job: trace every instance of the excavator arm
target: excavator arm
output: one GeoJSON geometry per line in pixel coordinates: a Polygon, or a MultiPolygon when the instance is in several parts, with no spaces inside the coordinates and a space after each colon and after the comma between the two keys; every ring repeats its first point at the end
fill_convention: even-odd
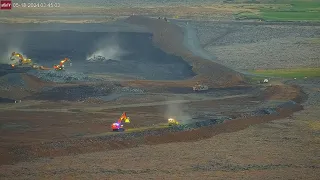
{"type": "Polygon", "coordinates": [[[69,62],[70,62],[70,66],[71,64],[72,66],[71,61],[69,58],[64,58],[64,59],[60,61],[59,65],[54,65],[54,69],[57,70],[63,70],[64,68],[64,63],[69,62]]]}
{"type": "Polygon", "coordinates": [[[66,62],[71,60],[67,58],[63,58],[65,59],[61,60],[59,65],[61,66],[66,62]]]}
{"type": "MultiPolygon", "coordinates": [[[[20,62],[15,62],[10,65],[14,68],[16,66],[27,64],[31,66],[33,69],[44,70],[50,70],[53,68],[50,68],[38,65],[33,63],[31,59],[24,58],[22,54],[16,52],[12,52],[10,59],[11,61],[15,61],[18,57],[19,61],[20,62]]],[[[64,58],[63,61],[62,59],[58,65],[54,65],[54,69],[57,70],[63,70],[64,68],[64,63],[69,62],[70,62],[70,66],[72,65],[71,62],[72,61],[68,58],[64,58]]]]}
{"type": "Polygon", "coordinates": [[[126,123],[130,123],[130,119],[126,114],[126,112],[123,112],[123,113],[119,119],[118,120],[119,125],[120,124],[124,121],[126,123]]]}
{"type": "Polygon", "coordinates": [[[122,130],[120,131],[124,130],[123,127],[123,126],[122,122],[124,121],[126,123],[130,123],[130,121],[129,116],[128,118],[125,111],[120,117],[117,122],[113,123],[111,126],[113,131],[118,131],[122,130]]]}

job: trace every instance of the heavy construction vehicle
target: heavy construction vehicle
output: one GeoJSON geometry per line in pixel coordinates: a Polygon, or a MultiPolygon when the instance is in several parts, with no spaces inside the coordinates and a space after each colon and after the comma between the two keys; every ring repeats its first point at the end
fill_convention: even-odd
{"type": "Polygon", "coordinates": [[[70,62],[70,67],[72,65],[71,60],[69,58],[65,58],[59,62],[61,63],[57,65],[54,65],[54,69],[57,71],[65,70],[64,69],[64,63],[69,62],[70,62]]]}
{"type": "Polygon", "coordinates": [[[32,67],[34,69],[46,70],[50,70],[52,68],[47,68],[43,66],[40,66],[32,62],[32,60],[27,58],[24,58],[22,54],[16,52],[12,52],[10,59],[12,61],[16,61],[18,57],[18,62],[16,62],[10,65],[13,67],[13,68],[21,66],[26,66],[24,65],[32,67]]]}
{"type": "Polygon", "coordinates": [[[96,56],[95,54],[94,56],[88,59],[87,60],[87,61],[92,62],[101,62],[110,60],[111,59],[107,59],[103,56],[98,55],[96,56]]]}
{"type": "MultiPolygon", "coordinates": [[[[12,52],[10,59],[10,60],[14,62],[11,65],[13,68],[20,66],[29,66],[34,69],[43,70],[51,70],[52,68],[45,67],[43,66],[38,65],[35,63],[33,63],[31,59],[24,58],[22,54],[16,52],[12,52]],[[17,57],[18,59],[18,62],[15,62],[13,61],[17,61],[17,57]]],[[[72,65],[71,60],[69,58],[65,58],[59,62],[61,63],[53,66],[53,70],[54,69],[58,71],[63,70],[64,70],[64,63],[66,62],[70,62],[70,66],[72,65]]]]}
{"type": "Polygon", "coordinates": [[[193,91],[205,91],[209,89],[208,86],[204,85],[200,85],[198,84],[194,86],[193,87],[193,91]]]}
{"type": "Polygon", "coordinates": [[[123,112],[123,113],[118,120],[118,121],[112,124],[111,127],[113,131],[123,131],[125,130],[123,126],[123,122],[126,123],[130,123],[130,119],[126,114],[126,112],[123,112]]]}
{"type": "Polygon", "coordinates": [[[30,59],[24,58],[22,54],[16,52],[12,52],[10,59],[12,61],[16,61],[16,58],[18,58],[18,64],[17,62],[10,65],[12,66],[12,67],[24,65],[32,65],[32,60],[30,59]]]}
{"type": "Polygon", "coordinates": [[[34,64],[31,66],[33,69],[44,70],[50,70],[53,68],[43,67],[45,66],[40,66],[36,64],[34,64]]]}
{"type": "Polygon", "coordinates": [[[176,119],[172,118],[169,118],[168,121],[168,125],[170,126],[179,125],[179,123],[176,119]]]}

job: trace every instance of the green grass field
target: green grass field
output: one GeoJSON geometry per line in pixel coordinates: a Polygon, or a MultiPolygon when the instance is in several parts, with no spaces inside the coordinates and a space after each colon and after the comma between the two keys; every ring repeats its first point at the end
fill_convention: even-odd
{"type": "Polygon", "coordinates": [[[265,2],[265,4],[257,4],[256,7],[259,13],[242,12],[234,16],[238,19],[259,19],[269,21],[320,21],[320,0],[279,0],[272,2],[265,2]]]}
{"type": "Polygon", "coordinates": [[[281,69],[263,70],[257,70],[249,71],[252,73],[258,75],[266,76],[270,77],[270,76],[274,77],[289,78],[301,78],[308,77],[306,78],[316,77],[320,77],[320,68],[300,68],[296,69],[281,69]]]}

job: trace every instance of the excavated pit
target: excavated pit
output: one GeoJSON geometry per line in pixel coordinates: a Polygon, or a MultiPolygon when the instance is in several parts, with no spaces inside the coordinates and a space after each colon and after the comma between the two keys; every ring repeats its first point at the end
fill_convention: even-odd
{"type": "MultiPolygon", "coordinates": [[[[72,66],[66,63],[66,71],[70,73],[75,77],[78,72],[80,76],[91,74],[122,74],[134,76],[140,79],[159,80],[180,80],[190,78],[194,76],[191,66],[180,57],[167,54],[155,46],[152,41],[152,34],[145,32],[83,32],[70,30],[54,31],[45,31],[34,30],[30,31],[4,32],[1,34],[0,53],[3,62],[11,61],[4,59],[9,58],[10,52],[15,51],[21,53],[31,59],[38,64],[48,67],[53,67],[54,64],[58,64],[60,60],[66,57],[70,58],[72,62],[72,66]],[[90,61],[88,60],[96,57],[104,56],[105,60],[90,61]]],[[[33,71],[31,73],[47,81],[55,78],[50,71],[45,71],[37,72],[33,71]]],[[[8,70],[1,68],[1,74],[6,74],[8,70]]]]}

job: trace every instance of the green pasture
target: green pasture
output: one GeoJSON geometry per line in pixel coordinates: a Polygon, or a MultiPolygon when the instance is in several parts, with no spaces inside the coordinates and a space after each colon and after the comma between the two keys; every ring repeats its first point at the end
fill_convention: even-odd
{"type": "Polygon", "coordinates": [[[265,1],[267,2],[262,1],[261,3],[253,5],[253,9],[259,10],[257,13],[247,12],[240,12],[239,14],[235,14],[236,19],[259,19],[269,21],[320,21],[320,0],[279,0],[277,1],[265,1]]]}
{"type": "Polygon", "coordinates": [[[316,77],[320,77],[320,68],[299,68],[295,69],[280,69],[256,70],[248,71],[250,72],[257,75],[271,77],[290,78],[305,78],[305,77],[309,78],[316,77]]]}

